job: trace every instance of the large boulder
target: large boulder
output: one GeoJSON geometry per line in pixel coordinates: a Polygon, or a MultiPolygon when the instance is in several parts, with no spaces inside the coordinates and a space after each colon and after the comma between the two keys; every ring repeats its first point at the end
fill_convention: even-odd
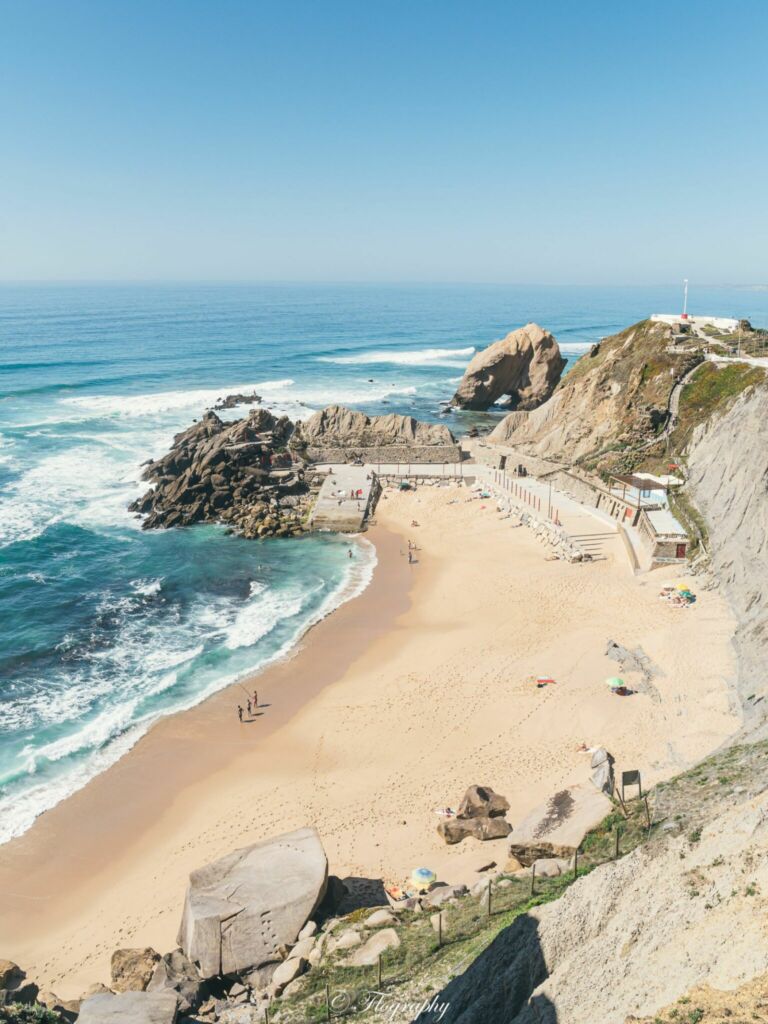
{"type": "Polygon", "coordinates": [[[516,825],[508,851],[510,856],[526,867],[543,858],[570,858],[581,843],[586,833],[600,823],[612,810],[612,804],[604,794],[597,791],[588,784],[578,784],[559,791],[542,804],[536,807],[516,825]]]}
{"type": "Polygon", "coordinates": [[[457,813],[457,817],[461,819],[487,817],[496,817],[505,815],[510,806],[508,800],[488,786],[473,785],[467,790],[457,813]]]}
{"type": "Polygon", "coordinates": [[[25,971],[14,962],[6,959],[0,959],[0,989],[7,989],[21,982],[25,977],[25,971]]]}
{"type": "Polygon", "coordinates": [[[377,963],[380,956],[390,949],[399,947],[401,943],[397,931],[393,928],[384,928],[377,932],[348,959],[347,963],[351,966],[369,966],[377,963]]]}
{"type": "Polygon", "coordinates": [[[461,842],[464,838],[472,837],[481,841],[503,838],[509,835],[513,828],[502,816],[492,817],[460,818],[447,819],[438,825],[437,831],[449,846],[461,842]]]}
{"type": "Polygon", "coordinates": [[[534,323],[528,323],[475,355],[466,370],[452,401],[452,405],[467,409],[484,410],[504,398],[509,408],[522,411],[533,409],[546,402],[559,382],[566,362],[553,335],[534,323]]]}
{"type": "Polygon", "coordinates": [[[152,977],[160,956],[153,948],[128,948],[115,950],[111,959],[111,987],[115,992],[136,991],[144,991],[152,977]]]}
{"type": "Polygon", "coordinates": [[[171,992],[146,992],[130,991],[117,994],[98,994],[90,997],[82,1003],[78,1020],[82,1024],[175,1024],[178,1011],[177,997],[171,992]]]}
{"type": "Polygon", "coordinates": [[[303,828],[239,850],[193,872],[190,876],[178,941],[186,956],[197,964],[204,978],[248,972],[265,964],[282,959],[282,949],[295,943],[299,933],[323,899],[327,884],[327,858],[315,828],[303,828]]]}
{"type": "Polygon", "coordinates": [[[180,1013],[194,1012],[208,996],[208,985],[200,976],[195,966],[179,948],[163,956],[157,964],[146,988],[146,992],[164,992],[169,991],[178,995],[180,1013]]]}

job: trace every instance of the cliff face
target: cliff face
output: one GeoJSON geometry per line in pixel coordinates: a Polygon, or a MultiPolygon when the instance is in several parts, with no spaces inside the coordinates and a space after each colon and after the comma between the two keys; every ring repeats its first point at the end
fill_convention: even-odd
{"type": "Polygon", "coordinates": [[[688,454],[689,488],[695,504],[706,520],[712,567],[735,613],[738,623],[736,637],[741,697],[749,728],[758,725],[768,717],[766,703],[754,701],[768,693],[765,664],[768,653],[768,596],[766,582],[768,563],[768,388],[753,387],[736,400],[723,415],[714,417],[694,431],[688,454]]]}
{"type": "MultiPolygon", "coordinates": [[[[559,900],[521,916],[498,936],[467,970],[440,992],[439,1003],[448,1003],[447,1024],[583,1024],[587,1021],[622,1023],[629,1014],[650,1015],[704,981],[719,989],[731,988],[767,971],[768,953],[762,919],[762,896],[768,881],[768,797],[764,795],[733,804],[690,835],[680,835],[649,851],[642,847],[613,864],[607,864],[573,885],[559,900]]],[[[417,1020],[426,1024],[431,1020],[426,1014],[417,1020]]]]}
{"type": "Polygon", "coordinates": [[[557,385],[566,362],[553,335],[534,323],[529,323],[491,345],[473,357],[452,400],[453,405],[464,409],[484,410],[501,399],[505,399],[510,408],[523,410],[536,408],[549,398],[557,385]]]}
{"type": "Polygon", "coordinates": [[[667,405],[675,379],[683,375],[692,364],[690,356],[668,353],[672,331],[667,325],[643,321],[602,342],[578,361],[549,400],[530,412],[514,411],[498,424],[488,439],[493,442],[518,447],[527,454],[563,462],[570,462],[591,457],[598,463],[604,449],[634,446],[653,440],[667,419],[667,405]]]}

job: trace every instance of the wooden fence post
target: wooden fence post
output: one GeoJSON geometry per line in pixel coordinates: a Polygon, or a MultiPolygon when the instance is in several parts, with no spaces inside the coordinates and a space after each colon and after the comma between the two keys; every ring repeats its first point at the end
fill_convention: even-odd
{"type": "Polygon", "coordinates": [[[574,874],[573,872],[574,881],[577,877],[578,873],[578,856],[579,850],[577,846],[574,852],[574,874]]]}
{"type": "Polygon", "coordinates": [[[382,956],[383,955],[379,954],[377,964],[377,987],[380,992],[382,988],[382,956]]]}
{"type": "Polygon", "coordinates": [[[614,859],[618,859],[620,850],[620,830],[618,824],[615,829],[615,848],[614,859]]]}
{"type": "Polygon", "coordinates": [[[534,861],[531,867],[531,890],[530,895],[532,899],[535,892],[535,874],[536,862],[534,861]]]}
{"type": "Polygon", "coordinates": [[[647,826],[650,832],[651,826],[651,817],[649,807],[648,798],[646,794],[643,799],[644,799],[645,810],[646,814],[647,826]]]}
{"type": "Polygon", "coordinates": [[[330,991],[330,984],[326,983],[325,987],[326,993],[326,1020],[330,1022],[331,1020],[331,1014],[330,991]]]}
{"type": "Polygon", "coordinates": [[[489,879],[489,883],[487,897],[487,915],[489,919],[492,914],[492,881],[493,880],[489,879]]]}

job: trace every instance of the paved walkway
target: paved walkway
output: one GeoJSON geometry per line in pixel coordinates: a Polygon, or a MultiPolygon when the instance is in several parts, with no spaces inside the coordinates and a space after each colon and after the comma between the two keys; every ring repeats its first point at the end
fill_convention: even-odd
{"type": "Polygon", "coordinates": [[[368,514],[374,475],[368,467],[340,464],[332,466],[321,487],[312,515],[310,525],[317,530],[325,529],[340,532],[360,532],[368,514]]]}
{"type": "Polygon", "coordinates": [[[541,518],[559,522],[567,534],[582,550],[596,558],[606,557],[609,552],[620,558],[627,558],[615,519],[603,511],[583,504],[552,487],[547,481],[540,481],[532,477],[519,478],[501,470],[495,470],[489,467],[477,467],[479,482],[489,481],[498,492],[509,494],[523,505],[527,506],[541,518]]]}

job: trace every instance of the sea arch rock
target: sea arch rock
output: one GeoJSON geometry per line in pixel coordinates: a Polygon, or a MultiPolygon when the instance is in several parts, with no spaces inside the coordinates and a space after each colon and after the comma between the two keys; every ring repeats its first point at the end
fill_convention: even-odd
{"type": "Polygon", "coordinates": [[[495,342],[474,356],[467,368],[452,401],[452,405],[465,409],[484,410],[504,398],[510,409],[525,411],[533,409],[547,401],[558,384],[566,362],[553,335],[534,323],[529,323],[495,342]]]}

